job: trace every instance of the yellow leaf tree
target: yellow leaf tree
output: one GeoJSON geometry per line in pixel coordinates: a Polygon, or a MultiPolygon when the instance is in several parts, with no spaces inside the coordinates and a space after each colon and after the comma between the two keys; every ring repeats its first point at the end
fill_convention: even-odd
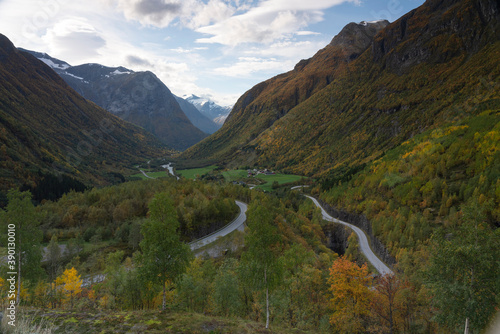
{"type": "Polygon", "coordinates": [[[62,286],[62,291],[64,295],[66,303],[68,300],[70,303],[70,308],[73,308],[74,299],[81,293],[82,289],[82,282],[80,276],[75,268],[66,269],[61,276],[56,279],[57,286],[62,286]]]}
{"type": "Polygon", "coordinates": [[[360,267],[356,264],[342,257],[335,261],[330,269],[330,274],[328,282],[333,295],[330,301],[330,305],[333,312],[330,318],[330,322],[340,333],[349,333],[353,334],[363,332],[364,328],[365,318],[370,314],[370,304],[372,297],[372,293],[370,289],[371,281],[366,263],[360,267]]]}

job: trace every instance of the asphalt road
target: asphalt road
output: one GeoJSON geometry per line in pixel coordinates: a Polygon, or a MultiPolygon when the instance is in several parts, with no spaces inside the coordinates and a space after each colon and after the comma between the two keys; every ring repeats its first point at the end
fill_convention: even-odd
{"type": "Polygon", "coordinates": [[[337,219],[332,217],[327,213],[316,199],[308,195],[304,195],[313,201],[316,206],[320,208],[322,213],[323,219],[329,221],[341,224],[347,226],[353,230],[357,234],[361,251],[367,259],[375,268],[381,275],[389,274],[393,274],[393,271],[375,255],[370,247],[367,237],[363,231],[359,228],[353,225],[337,219]]]}
{"type": "Polygon", "coordinates": [[[240,210],[240,214],[230,223],[224,227],[200,239],[194,241],[190,243],[191,250],[195,250],[215,241],[217,238],[222,237],[236,230],[243,230],[246,219],[247,204],[239,201],[235,200],[235,203],[239,206],[240,210]]]}

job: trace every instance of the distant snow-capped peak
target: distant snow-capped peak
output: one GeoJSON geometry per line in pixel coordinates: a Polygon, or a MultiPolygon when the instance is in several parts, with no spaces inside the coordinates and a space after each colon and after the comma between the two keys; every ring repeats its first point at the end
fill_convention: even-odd
{"type": "Polygon", "coordinates": [[[182,98],[194,105],[200,112],[211,119],[218,124],[223,124],[226,119],[232,108],[233,107],[227,106],[220,106],[210,99],[205,97],[200,97],[193,94],[191,95],[186,95],[182,98]]]}

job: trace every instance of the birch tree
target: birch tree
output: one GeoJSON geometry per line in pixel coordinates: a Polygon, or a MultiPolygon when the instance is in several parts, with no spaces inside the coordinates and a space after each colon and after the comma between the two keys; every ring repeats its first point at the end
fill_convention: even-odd
{"type": "Polygon", "coordinates": [[[159,193],[154,197],[149,206],[149,210],[150,218],[144,222],[141,228],[141,232],[143,239],[140,243],[142,254],[142,264],[140,271],[143,277],[152,282],[162,284],[163,294],[162,309],[165,310],[166,306],[166,285],[168,281],[173,281],[185,271],[192,257],[192,253],[189,246],[180,240],[180,235],[178,231],[180,224],[171,198],[165,193],[159,193]]]}
{"type": "Polygon", "coordinates": [[[17,190],[10,190],[7,196],[8,200],[8,204],[5,211],[0,210],[0,223],[2,230],[1,236],[4,236],[4,245],[8,244],[5,241],[9,230],[15,234],[15,252],[16,256],[15,260],[17,265],[11,267],[9,262],[9,271],[13,271],[17,272],[17,291],[16,302],[19,306],[20,300],[21,283],[25,279],[30,280],[34,280],[40,277],[43,273],[41,266],[42,255],[41,248],[42,233],[39,228],[40,220],[31,201],[31,192],[21,192],[17,190]]]}
{"type": "Polygon", "coordinates": [[[270,311],[269,308],[269,295],[275,287],[279,284],[282,273],[281,264],[279,260],[281,253],[281,236],[275,223],[275,219],[281,219],[273,213],[272,203],[256,200],[250,205],[247,216],[247,223],[249,230],[245,238],[245,243],[247,250],[242,257],[243,264],[247,267],[247,279],[253,287],[265,290],[266,302],[266,328],[269,328],[270,311]]]}
{"type": "Polygon", "coordinates": [[[451,329],[462,328],[461,332],[479,332],[486,327],[498,306],[498,299],[500,284],[500,229],[492,229],[485,222],[486,218],[483,210],[477,202],[473,201],[463,208],[463,218],[461,224],[452,231],[438,230],[433,237],[432,254],[427,272],[427,283],[431,288],[434,295],[433,303],[438,311],[437,321],[451,329]]]}

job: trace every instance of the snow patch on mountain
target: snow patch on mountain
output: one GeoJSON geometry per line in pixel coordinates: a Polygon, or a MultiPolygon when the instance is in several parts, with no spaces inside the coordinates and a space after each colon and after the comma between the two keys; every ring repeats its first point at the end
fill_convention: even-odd
{"type": "Polygon", "coordinates": [[[63,72],[62,74],[70,76],[77,79],[82,80],[85,78],[81,77],[80,77],[68,72],[63,72]]]}
{"type": "Polygon", "coordinates": [[[66,63],[55,63],[52,59],[46,58],[37,58],[40,60],[50,67],[54,69],[57,69],[64,70],[70,67],[70,65],[66,63]]]}
{"type": "Polygon", "coordinates": [[[131,74],[131,71],[121,71],[117,69],[115,71],[110,73],[112,75],[130,74],[131,74]]]}

